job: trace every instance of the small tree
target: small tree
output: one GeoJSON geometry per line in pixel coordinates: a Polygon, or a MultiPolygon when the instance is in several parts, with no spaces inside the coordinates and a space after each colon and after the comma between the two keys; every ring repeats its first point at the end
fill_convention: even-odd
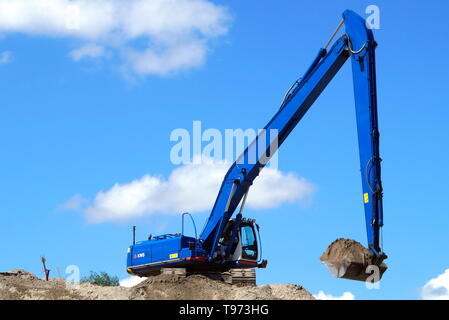
{"type": "Polygon", "coordinates": [[[119,286],[119,280],[117,276],[111,276],[106,273],[107,272],[102,272],[98,273],[91,270],[89,276],[86,276],[81,279],[81,282],[86,282],[101,286],[119,286]]]}

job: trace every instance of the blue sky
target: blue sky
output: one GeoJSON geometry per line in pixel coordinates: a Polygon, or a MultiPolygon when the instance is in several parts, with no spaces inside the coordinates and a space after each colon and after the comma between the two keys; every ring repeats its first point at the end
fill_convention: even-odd
{"type": "MultiPolygon", "coordinates": [[[[144,54],[137,57],[125,54],[128,49],[142,50],[149,40],[129,37],[126,45],[73,33],[60,33],[55,26],[47,30],[40,25],[10,26],[0,23],[0,75],[0,112],[1,178],[0,270],[24,268],[41,276],[40,256],[45,254],[54,276],[58,266],[63,272],[67,265],[78,265],[83,275],[90,270],[105,271],[125,279],[126,248],[131,242],[131,226],[138,225],[138,237],[142,239],[150,233],[180,232],[180,212],[147,214],[139,218],[91,223],[82,212],[61,210],[60,206],[76,194],[91,202],[100,190],[108,191],[117,183],[126,184],[147,174],[166,177],[177,167],[170,162],[170,133],[177,128],[191,129],[193,120],[201,120],[204,128],[262,128],[277,109],[286,90],[307,68],[340,21],[342,12],[349,8],[363,15],[367,6],[374,4],[380,8],[380,29],[376,31],[379,116],[383,167],[385,226],[384,245],[389,267],[378,290],[368,290],[363,283],[334,279],[319,262],[319,257],[330,242],[340,237],[353,238],[366,244],[361,196],[351,69],[348,62],[284,144],[279,152],[279,171],[292,172],[313,184],[316,189],[309,203],[286,203],[276,208],[248,209],[245,214],[257,219],[261,227],[264,255],[269,261],[268,269],[259,271],[259,283],[299,283],[313,293],[320,291],[337,296],[349,291],[358,299],[420,299],[420,288],[449,268],[449,213],[447,207],[449,174],[445,168],[449,159],[448,60],[444,58],[448,48],[448,1],[269,1],[207,1],[217,8],[226,7],[223,21],[218,14],[213,30],[201,30],[180,42],[150,33],[150,40],[169,51],[173,49],[177,58],[144,54]],[[199,53],[190,60],[177,59],[186,54],[185,47],[199,53]],[[82,48],[88,53],[81,59],[75,59],[73,53],[82,48]]],[[[207,210],[194,216],[200,227],[208,214],[207,210]]]]}

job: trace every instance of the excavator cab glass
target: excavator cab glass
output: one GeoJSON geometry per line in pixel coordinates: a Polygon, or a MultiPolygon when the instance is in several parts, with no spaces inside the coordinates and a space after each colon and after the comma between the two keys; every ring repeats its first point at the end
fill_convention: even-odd
{"type": "MultiPolygon", "coordinates": [[[[230,254],[231,260],[241,260],[239,259],[254,261],[258,261],[259,255],[259,242],[258,229],[256,224],[254,220],[245,220],[240,223],[240,226],[238,232],[231,245],[230,254]]],[[[230,220],[225,229],[221,238],[220,237],[219,244],[224,248],[228,246],[230,241],[232,232],[235,222],[235,220],[230,220]]]]}
{"type": "Polygon", "coordinates": [[[257,260],[258,258],[258,249],[257,240],[255,232],[254,227],[253,225],[248,224],[242,226],[241,229],[240,236],[241,234],[242,256],[243,259],[252,260],[257,260]]]}

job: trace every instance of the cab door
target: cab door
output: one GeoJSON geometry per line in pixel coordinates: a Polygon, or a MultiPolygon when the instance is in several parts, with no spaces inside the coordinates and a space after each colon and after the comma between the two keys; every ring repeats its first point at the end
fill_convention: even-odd
{"type": "Polygon", "coordinates": [[[240,259],[245,260],[256,261],[257,263],[259,256],[259,248],[257,232],[253,224],[245,224],[241,226],[240,232],[240,236],[241,252],[240,259]]]}

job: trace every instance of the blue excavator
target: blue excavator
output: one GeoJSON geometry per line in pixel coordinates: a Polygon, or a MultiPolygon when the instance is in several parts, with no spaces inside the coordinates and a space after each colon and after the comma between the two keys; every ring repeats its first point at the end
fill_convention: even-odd
{"type": "Polygon", "coordinates": [[[184,219],[188,214],[182,214],[182,232],[151,237],[147,240],[135,243],[135,226],[133,244],[128,248],[127,261],[127,271],[131,274],[144,277],[166,273],[183,274],[181,275],[203,274],[232,283],[255,283],[255,269],[267,267],[267,261],[262,259],[262,251],[258,225],[254,219],[244,218],[242,214],[250,187],[270,159],[300,121],[315,101],[347,60],[351,57],[355,98],[360,164],[363,191],[361,199],[364,203],[368,248],[364,248],[368,253],[361,259],[352,259],[344,255],[346,261],[329,261],[325,264],[336,277],[369,282],[373,267],[378,268],[378,275],[374,282],[380,279],[387,267],[382,261],[387,258],[381,247],[381,229],[383,225],[382,189],[377,106],[375,59],[376,43],[371,29],[367,27],[364,19],[352,11],[348,10],[343,13],[343,19],[325,46],[320,49],[317,56],[302,78],[294,83],[287,92],[280,108],[261,132],[232,165],[225,176],[208,220],[199,236],[195,233],[195,237],[184,235],[184,219]],[[339,37],[339,30],[345,25],[345,32],[339,37]]]}

